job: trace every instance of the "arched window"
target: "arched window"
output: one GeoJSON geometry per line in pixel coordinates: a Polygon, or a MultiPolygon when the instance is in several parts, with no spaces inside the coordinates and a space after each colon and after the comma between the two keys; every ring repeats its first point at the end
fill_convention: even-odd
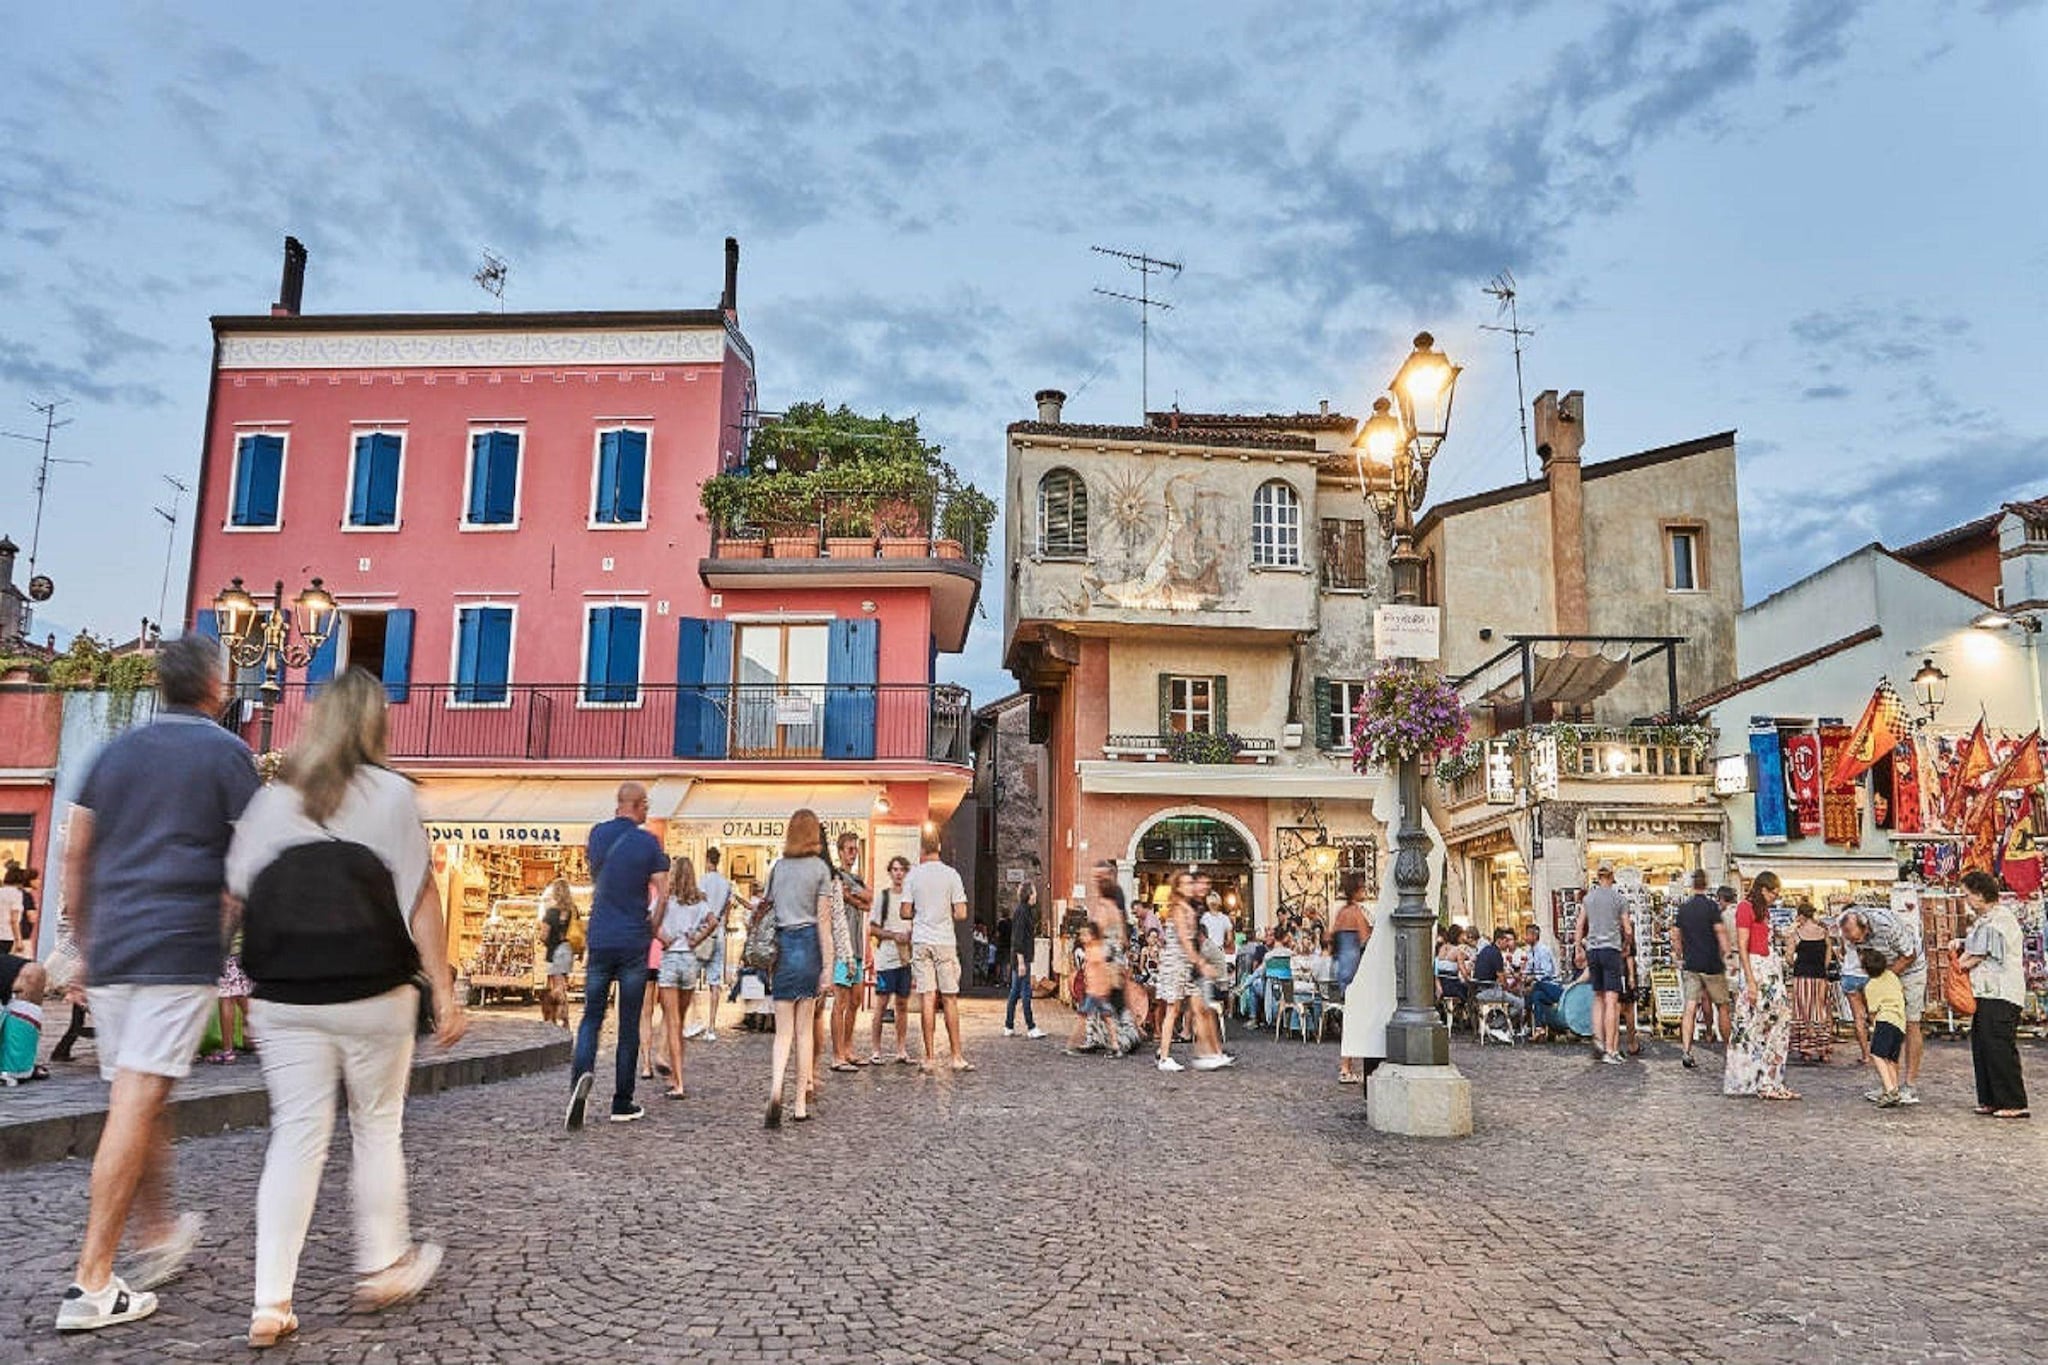
{"type": "Polygon", "coordinates": [[[1085,557],[1088,552],[1088,503],[1086,485],[1080,475],[1071,469],[1057,468],[1046,473],[1040,480],[1038,491],[1039,554],[1053,557],[1085,557]]]}
{"type": "Polygon", "coordinates": [[[1301,509],[1298,495],[1290,484],[1275,479],[1260,486],[1254,496],[1252,523],[1252,561],[1254,565],[1277,567],[1299,567],[1301,563],[1301,509]]]}

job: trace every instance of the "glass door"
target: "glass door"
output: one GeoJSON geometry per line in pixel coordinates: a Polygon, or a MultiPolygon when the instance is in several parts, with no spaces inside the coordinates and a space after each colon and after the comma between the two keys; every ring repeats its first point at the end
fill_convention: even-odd
{"type": "Polygon", "coordinates": [[[823,719],[828,650],[827,625],[745,624],[738,625],[735,651],[736,683],[732,713],[729,752],[736,757],[818,757],[822,751],[823,719]]]}

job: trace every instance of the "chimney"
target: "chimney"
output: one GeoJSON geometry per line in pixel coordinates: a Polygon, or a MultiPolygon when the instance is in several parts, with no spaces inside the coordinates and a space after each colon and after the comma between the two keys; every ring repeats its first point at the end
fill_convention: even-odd
{"type": "Polygon", "coordinates": [[[1555,390],[1545,390],[1533,404],[1538,453],[1548,486],[1555,631],[1561,634],[1590,634],[1581,461],[1584,432],[1582,391],[1570,391],[1560,400],[1555,390]]]}
{"type": "Polygon", "coordinates": [[[1330,414],[1330,401],[1326,398],[1319,401],[1319,415],[1326,417],[1330,414]]]}
{"type": "Polygon", "coordinates": [[[725,258],[724,287],[720,302],[720,311],[729,318],[736,319],[737,311],[737,281],[739,258],[739,245],[736,238],[728,236],[725,240],[725,258]]]}
{"type": "Polygon", "coordinates": [[[1062,414],[1063,404],[1067,396],[1063,391],[1051,388],[1038,390],[1034,397],[1038,411],[1038,421],[1047,424],[1058,424],[1062,422],[1062,414]]]}
{"type": "Polygon", "coordinates": [[[271,308],[271,316],[299,316],[301,309],[307,251],[296,237],[287,236],[284,245],[284,259],[278,300],[271,308]]]}

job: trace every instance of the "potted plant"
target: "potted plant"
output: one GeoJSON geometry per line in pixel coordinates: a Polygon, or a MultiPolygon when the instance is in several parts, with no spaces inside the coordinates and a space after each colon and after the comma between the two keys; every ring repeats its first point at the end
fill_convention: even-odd
{"type": "Polygon", "coordinates": [[[874,517],[871,509],[859,496],[840,493],[831,495],[825,519],[826,554],[833,559],[874,558],[875,552],[874,517]]]}
{"type": "Polygon", "coordinates": [[[808,475],[774,474],[757,477],[750,481],[746,496],[750,506],[749,517],[764,527],[771,556],[777,558],[815,558],[820,555],[818,506],[813,484],[808,475]]]}
{"type": "Polygon", "coordinates": [[[931,554],[928,531],[928,521],[923,508],[913,497],[901,492],[893,492],[877,499],[874,517],[882,558],[925,558],[931,554]]]}
{"type": "Polygon", "coordinates": [[[997,510],[993,500],[971,485],[950,490],[940,519],[941,537],[936,550],[941,558],[965,558],[979,563],[986,553],[990,530],[997,510]]]}

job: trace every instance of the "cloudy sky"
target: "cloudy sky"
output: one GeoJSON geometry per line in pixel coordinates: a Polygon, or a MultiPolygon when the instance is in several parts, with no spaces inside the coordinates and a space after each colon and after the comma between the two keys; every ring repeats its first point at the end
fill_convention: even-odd
{"type": "MultiPolygon", "coordinates": [[[[485,244],[510,258],[512,308],[702,307],[716,302],[723,235],[742,239],[741,319],[758,352],[766,406],[812,396],[919,417],[963,469],[997,486],[1004,424],[1028,414],[1033,389],[1064,387],[1070,420],[1134,421],[1141,407],[1136,315],[1092,291],[1136,282],[1092,244],[1183,262],[1153,336],[1151,402],[1202,410],[1363,409],[1425,325],[1468,367],[1433,496],[1454,496],[1523,477],[1512,361],[1483,284],[1504,269],[1520,282],[1529,390],[1584,388],[1591,460],[1736,427],[1741,438],[1746,590],[1752,601],[1865,540],[1910,541],[2048,484],[2048,422],[2037,399],[2048,297],[2048,5],[2029,0],[1943,5],[1827,0],[1602,4],[1505,0],[1332,4],[534,6],[426,4],[114,6],[84,1],[15,10],[0,58],[0,429],[31,430],[31,399],[68,398],[58,453],[91,462],[55,470],[40,563],[60,584],[42,622],[126,634],[156,608],[167,540],[153,506],[196,472],[212,312],[261,312],[274,296],[281,236],[309,244],[308,311],[469,310],[484,302],[469,277],[485,244]]],[[[0,441],[0,528],[27,545],[34,448],[0,441]]],[[[987,622],[952,669],[985,700],[1008,688],[987,622]]]]}

